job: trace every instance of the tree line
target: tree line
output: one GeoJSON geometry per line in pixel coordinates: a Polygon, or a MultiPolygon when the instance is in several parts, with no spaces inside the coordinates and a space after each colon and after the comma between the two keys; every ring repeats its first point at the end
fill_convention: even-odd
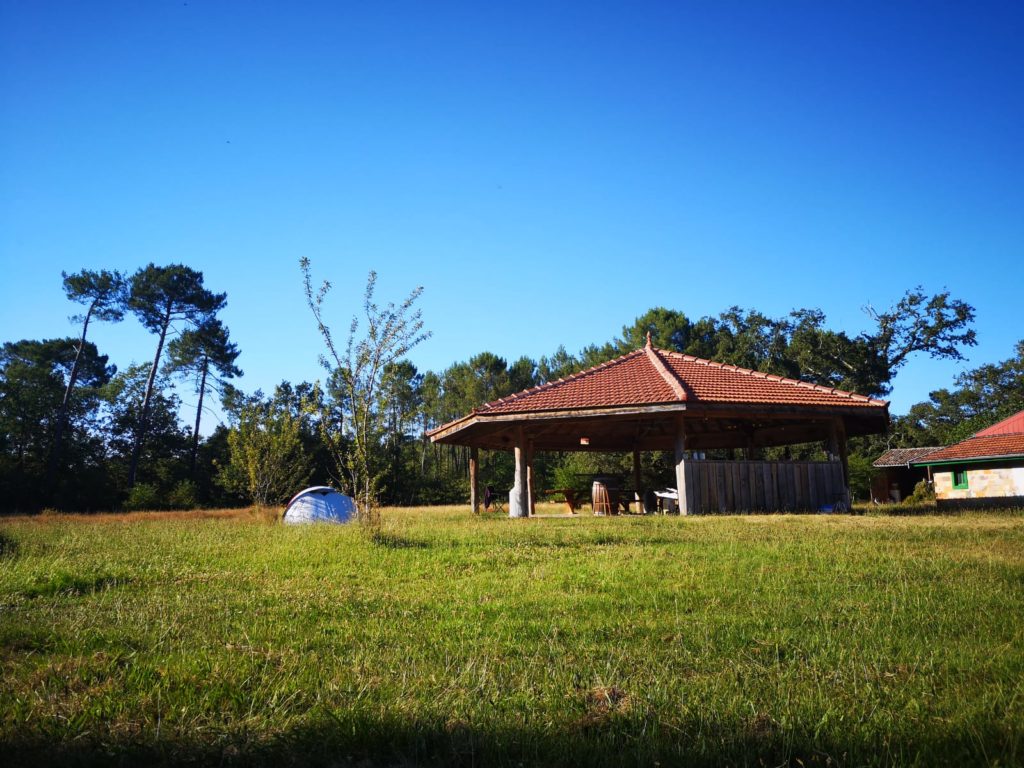
{"type": "MultiPolygon", "coordinates": [[[[425,433],[489,401],[578,372],[643,346],[648,333],[658,347],[874,396],[889,395],[894,377],[914,354],[959,361],[975,342],[974,308],[945,291],[930,295],[914,287],[889,309],[864,308],[870,328],[855,335],[829,328],[822,309],[800,309],[778,318],[738,307],[694,320],[678,309],[652,308],[623,328],[620,336],[570,353],[562,346],[536,360],[526,356],[510,361],[485,350],[440,371],[419,371],[406,355],[428,335],[415,304],[421,288],[398,304],[377,304],[374,273],[367,282],[362,319],[353,319],[346,343],[332,335],[326,299],[331,283],[314,286],[308,261],[301,262],[308,304],[324,342],[324,379],[316,382],[282,382],[269,393],[237,388],[239,351],[219,316],[228,298],[205,287],[202,273],[181,264],[143,267],[130,276],[107,270],[62,274],[66,298],[82,307],[74,337],[6,342],[0,350],[0,507],[3,511],[139,509],[279,503],[307,484],[337,485],[373,506],[464,502],[468,495],[468,450],[431,444],[425,433]],[[155,338],[152,362],[119,371],[89,338],[95,324],[121,321],[134,316],[155,338]],[[185,425],[173,382],[191,385],[198,397],[195,421],[185,425]],[[210,398],[218,398],[228,420],[202,438],[201,422],[210,398]]],[[[1022,341],[1009,361],[972,370],[895,420],[891,434],[853,440],[850,453],[855,492],[866,491],[871,460],[892,443],[907,446],[949,442],[1024,407],[1024,345],[1022,341]]],[[[569,487],[594,472],[627,472],[629,457],[612,454],[548,454],[537,458],[538,487],[569,487]]],[[[483,483],[504,491],[513,481],[510,455],[485,451],[480,458],[483,483]]],[[[665,484],[671,477],[671,457],[646,455],[643,470],[648,482],[665,484]]],[[[820,446],[791,447],[786,455],[814,457],[820,446]]]]}

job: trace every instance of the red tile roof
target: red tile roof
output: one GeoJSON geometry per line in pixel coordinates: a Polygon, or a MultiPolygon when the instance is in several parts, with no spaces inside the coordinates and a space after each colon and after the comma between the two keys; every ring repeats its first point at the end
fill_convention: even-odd
{"type": "Polygon", "coordinates": [[[474,413],[489,414],[580,409],[592,409],[672,403],[722,403],[811,406],[855,406],[874,407],[887,406],[887,402],[848,392],[690,356],[646,347],[572,376],[542,385],[481,406],[474,413]]]}
{"type": "Polygon", "coordinates": [[[844,405],[874,406],[887,405],[886,401],[878,400],[841,390],[715,362],[687,355],[665,352],[663,358],[696,401],[740,403],[761,403],[795,405],[844,405]]]}
{"type": "Polygon", "coordinates": [[[909,448],[900,448],[888,450],[872,463],[872,466],[877,468],[892,467],[907,467],[912,463],[921,461],[927,456],[932,453],[943,449],[942,447],[931,447],[909,448]]]}
{"type": "Polygon", "coordinates": [[[1005,434],[1011,434],[1024,433],[1024,411],[1022,411],[989,427],[976,433],[976,437],[1005,434]]]}
{"type": "Polygon", "coordinates": [[[945,447],[913,462],[923,464],[954,462],[959,460],[970,461],[993,458],[1005,458],[1024,457],[1024,410],[1010,417],[978,432],[973,436],[951,446],[945,447]]]}
{"type": "Polygon", "coordinates": [[[954,445],[941,449],[916,462],[923,464],[930,464],[940,462],[954,462],[959,460],[972,461],[991,458],[1003,458],[1024,457],[1024,433],[990,435],[986,436],[979,434],[954,445]]]}

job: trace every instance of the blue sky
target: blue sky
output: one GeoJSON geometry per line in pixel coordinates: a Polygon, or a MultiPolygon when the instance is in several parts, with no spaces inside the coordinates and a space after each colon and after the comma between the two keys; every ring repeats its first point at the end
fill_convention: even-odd
{"type": "MultiPolygon", "coordinates": [[[[320,342],[302,296],[298,259],[309,256],[317,276],[334,282],[330,312],[341,332],[357,308],[368,269],[380,272],[379,298],[401,300],[414,285],[426,286],[420,306],[433,337],[411,355],[419,368],[438,370],[486,349],[512,359],[608,340],[650,306],[664,305],[697,317],[738,305],[778,316],[798,307],[821,307],[833,326],[854,334],[871,326],[862,306],[888,307],[915,284],[932,293],[946,288],[977,308],[978,344],[965,367],[1006,359],[1024,332],[1020,302],[1024,283],[1024,14],[1019,3],[490,3],[44,2],[0,2],[0,341],[72,334],[59,272],[181,262],[203,271],[210,288],[229,293],[224,319],[240,347],[245,390],[319,377],[320,342]]],[[[966,365],[915,359],[897,377],[891,400],[896,414],[952,381],[966,365]]],[[[121,367],[151,358],[156,341],[131,320],[96,328],[91,337],[121,367]]]]}

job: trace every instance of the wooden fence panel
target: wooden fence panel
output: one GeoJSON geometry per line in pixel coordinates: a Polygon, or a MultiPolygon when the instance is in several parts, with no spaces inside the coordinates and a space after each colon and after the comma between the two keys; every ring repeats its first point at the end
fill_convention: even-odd
{"type": "Polygon", "coordinates": [[[812,511],[841,499],[844,493],[842,469],[839,462],[795,462],[693,460],[685,462],[685,472],[691,513],[698,514],[747,512],[812,511]]]}

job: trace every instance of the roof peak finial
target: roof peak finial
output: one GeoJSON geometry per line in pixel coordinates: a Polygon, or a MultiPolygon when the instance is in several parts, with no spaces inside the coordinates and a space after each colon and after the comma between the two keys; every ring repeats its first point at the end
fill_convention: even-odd
{"type": "Polygon", "coordinates": [[[652,344],[651,333],[648,329],[646,336],[646,347],[648,348],[652,347],[652,344]]]}

